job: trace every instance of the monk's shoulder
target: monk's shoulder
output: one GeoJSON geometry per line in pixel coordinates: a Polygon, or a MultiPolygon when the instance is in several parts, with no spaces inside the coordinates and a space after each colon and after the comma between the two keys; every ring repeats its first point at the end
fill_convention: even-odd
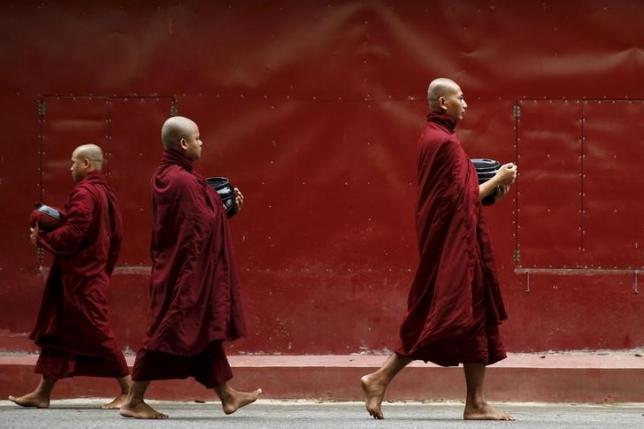
{"type": "Polygon", "coordinates": [[[77,184],[69,195],[65,208],[69,213],[74,212],[91,212],[98,204],[99,200],[99,196],[97,195],[95,187],[85,183],[77,184]]]}
{"type": "Polygon", "coordinates": [[[97,191],[96,187],[88,183],[81,183],[74,187],[71,193],[71,199],[76,200],[88,200],[92,201],[96,199],[98,190],[97,191]]]}
{"type": "Polygon", "coordinates": [[[199,183],[197,178],[195,175],[179,166],[172,166],[168,169],[166,178],[167,180],[168,188],[174,191],[181,192],[187,192],[199,188],[199,183]]]}
{"type": "Polygon", "coordinates": [[[419,139],[418,146],[419,152],[424,153],[433,153],[446,152],[453,153],[460,149],[460,143],[456,134],[447,132],[440,127],[433,124],[428,124],[423,131],[419,139]]]}

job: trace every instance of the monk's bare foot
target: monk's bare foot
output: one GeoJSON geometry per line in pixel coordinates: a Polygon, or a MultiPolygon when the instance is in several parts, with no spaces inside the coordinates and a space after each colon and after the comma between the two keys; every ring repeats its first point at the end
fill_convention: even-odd
{"type": "Polygon", "coordinates": [[[221,397],[222,406],[224,413],[228,415],[234,413],[239,409],[256,401],[262,393],[262,389],[257,389],[252,392],[243,392],[237,391],[231,388],[221,397]]]}
{"type": "Polygon", "coordinates": [[[20,397],[16,397],[12,395],[9,396],[8,399],[18,405],[24,407],[48,408],[50,403],[50,399],[35,392],[33,392],[26,395],[20,397]]]}
{"type": "Polygon", "coordinates": [[[114,400],[108,403],[104,404],[101,405],[100,408],[105,409],[119,409],[124,405],[126,404],[127,400],[127,394],[122,394],[118,396],[114,399],[114,400]]]}
{"type": "Polygon", "coordinates": [[[140,419],[166,419],[169,417],[167,415],[160,413],[155,410],[145,402],[140,402],[137,404],[133,405],[129,403],[124,404],[120,409],[120,414],[125,417],[140,419]]]}
{"type": "Polygon", "coordinates": [[[374,374],[369,374],[361,377],[361,383],[362,389],[366,397],[365,405],[368,412],[374,419],[385,419],[381,408],[381,404],[384,398],[385,391],[387,386],[384,384],[378,381],[374,374]]]}
{"type": "Polygon", "coordinates": [[[498,410],[486,403],[484,403],[477,405],[470,405],[466,404],[464,415],[464,420],[491,420],[514,421],[515,419],[510,415],[504,412],[498,410]]]}

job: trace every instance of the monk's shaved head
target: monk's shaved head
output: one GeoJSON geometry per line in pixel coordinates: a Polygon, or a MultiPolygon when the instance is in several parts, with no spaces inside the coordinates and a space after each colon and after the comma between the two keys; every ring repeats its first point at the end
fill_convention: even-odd
{"type": "Polygon", "coordinates": [[[456,93],[460,91],[459,85],[451,79],[443,78],[437,78],[430,82],[428,89],[428,101],[431,112],[441,112],[440,97],[445,97],[456,93]]]}
{"type": "Polygon", "coordinates": [[[180,150],[180,143],[182,138],[187,139],[194,131],[198,129],[197,125],[195,122],[188,118],[180,116],[173,116],[165,121],[162,127],[161,134],[162,143],[166,149],[171,149],[180,150]]]}
{"type": "Polygon", "coordinates": [[[97,145],[93,144],[85,144],[77,147],[72,153],[72,157],[80,161],[87,160],[93,169],[98,171],[102,170],[104,160],[103,153],[102,149],[97,145]]]}

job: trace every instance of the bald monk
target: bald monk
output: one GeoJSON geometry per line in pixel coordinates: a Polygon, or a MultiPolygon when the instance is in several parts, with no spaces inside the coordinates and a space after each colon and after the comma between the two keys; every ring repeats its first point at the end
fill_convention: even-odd
{"type": "Polygon", "coordinates": [[[370,415],[378,420],[383,418],[381,405],[387,387],[397,373],[413,360],[430,361],[442,366],[456,366],[463,363],[467,389],[464,419],[489,420],[513,420],[511,416],[492,407],[485,400],[483,394],[485,367],[507,357],[499,335],[498,324],[507,317],[496,277],[488,230],[481,211],[481,200],[498,188],[497,199],[503,198],[516,178],[517,168],[512,164],[505,164],[491,180],[479,186],[476,172],[454,131],[457,124],[463,119],[467,106],[461,88],[452,80],[441,78],[431,82],[428,89],[428,99],[431,112],[418,143],[418,170],[419,196],[416,215],[420,260],[408,299],[408,310],[400,329],[400,345],[378,371],[362,377],[361,384],[366,397],[366,407],[370,415]]]}
{"type": "Polygon", "coordinates": [[[33,244],[55,255],[46,284],[36,325],[30,336],[42,349],[35,369],[42,377],[38,387],[32,392],[20,397],[9,396],[10,400],[21,406],[43,408],[49,407],[52,390],[57,380],[65,377],[80,376],[111,377],[117,380],[121,393],[111,402],[101,407],[106,408],[119,408],[125,401],[131,381],[126,361],[116,341],[109,322],[107,302],[109,297],[110,276],[115,266],[121,244],[122,234],[121,218],[116,198],[102,173],[103,155],[101,148],[92,144],[78,146],[73,152],[71,160],[71,175],[76,184],[64,207],[64,224],[50,233],[31,227],[31,237],[33,244]]]}
{"type": "MultiPolygon", "coordinates": [[[[158,412],[144,402],[144,394],[151,380],[194,378],[207,388],[212,388],[220,398],[224,413],[230,414],[258,399],[261,389],[250,392],[239,392],[229,385],[232,373],[223,348],[223,341],[232,341],[246,334],[246,330],[241,306],[238,282],[233,259],[231,237],[225,210],[219,195],[207,185],[203,177],[193,170],[193,163],[201,158],[202,144],[197,124],[185,117],[172,117],[162,125],[161,138],[165,150],[160,164],[152,178],[153,227],[151,248],[152,268],[150,291],[151,299],[151,323],[142,347],[137,354],[133,370],[133,383],[127,401],[121,408],[121,416],[149,419],[164,419],[168,416],[158,412]]],[[[235,188],[237,211],[243,206],[243,194],[235,188]]]]}

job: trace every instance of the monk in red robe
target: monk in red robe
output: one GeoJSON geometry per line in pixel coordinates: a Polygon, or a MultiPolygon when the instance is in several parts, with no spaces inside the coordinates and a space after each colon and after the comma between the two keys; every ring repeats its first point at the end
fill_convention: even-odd
{"type": "MultiPolygon", "coordinates": [[[[227,383],[233,376],[223,348],[223,341],[233,341],[246,333],[227,217],[221,198],[193,168],[193,162],[201,157],[202,143],[197,125],[186,117],[172,117],[163,124],[161,135],[165,150],[160,164],[152,178],[153,227],[151,248],[152,266],[150,291],[151,299],[151,324],[142,347],[137,355],[133,370],[133,383],[127,402],[121,409],[121,416],[154,419],[168,418],[144,402],[144,394],[151,380],[194,378],[206,387],[214,389],[221,400],[224,413],[229,414],[255,401],[261,393],[261,388],[251,392],[241,392],[234,389],[227,383]]],[[[243,195],[235,188],[237,210],[241,210],[243,195]]]]}
{"type": "Polygon", "coordinates": [[[74,376],[111,377],[116,379],[122,393],[102,408],[118,408],[125,402],[130,384],[129,371],[123,354],[116,341],[109,322],[107,302],[109,298],[110,277],[115,266],[122,240],[121,218],[116,198],[102,173],[103,155],[101,148],[92,144],[80,146],[73,151],[71,173],[76,184],[64,207],[64,223],[56,229],[47,233],[37,227],[31,229],[31,238],[35,245],[53,254],[54,258],[48,277],[36,325],[30,336],[42,349],[34,372],[43,375],[39,385],[32,393],[19,397],[9,396],[10,400],[21,406],[43,408],[49,407],[52,389],[58,379],[74,376]]]}
{"type": "Polygon", "coordinates": [[[497,200],[505,194],[515,179],[517,170],[513,164],[505,164],[491,180],[479,186],[476,171],[453,130],[463,118],[467,105],[460,87],[452,80],[441,78],[431,82],[428,91],[428,98],[431,111],[418,143],[418,172],[419,194],[416,218],[420,260],[408,299],[408,310],[400,329],[400,345],[380,370],[362,377],[361,384],[366,396],[366,408],[372,417],[382,419],[381,403],[388,385],[398,372],[413,360],[430,361],[442,366],[456,366],[463,363],[467,388],[467,394],[464,415],[464,419],[512,420],[511,416],[492,407],[485,401],[483,394],[485,367],[507,357],[499,335],[498,324],[507,317],[495,273],[493,256],[487,227],[482,214],[480,201],[498,188],[497,200]]]}

